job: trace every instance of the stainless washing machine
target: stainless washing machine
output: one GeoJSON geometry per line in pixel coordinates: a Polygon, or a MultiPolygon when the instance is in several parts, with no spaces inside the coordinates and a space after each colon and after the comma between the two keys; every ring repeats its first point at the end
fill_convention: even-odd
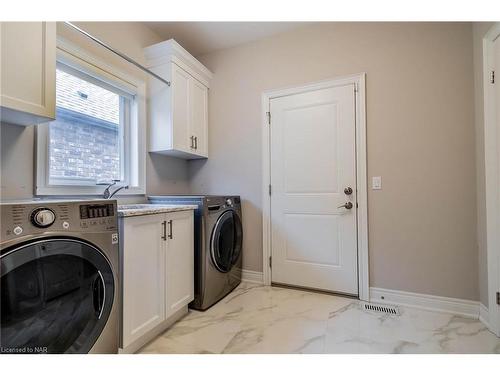
{"type": "Polygon", "coordinates": [[[154,204],[191,204],[196,205],[194,225],[195,261],[195,299],[188,307],[199,310],[206,310],[231,292],[241,281],[242,251],[243,232],[242,227],[241,202],[239,196],[150,196],[149,201],[154,204]]]}
{"type": "Polygon", "coordinates": [[[38,201],[2,203],[0,207],[1,212],[0,257],[0,288],[1,308],[0,353],[117,353],[119,340],[119,260],[116,200],[94,200],[89,201],[38,201]]]}

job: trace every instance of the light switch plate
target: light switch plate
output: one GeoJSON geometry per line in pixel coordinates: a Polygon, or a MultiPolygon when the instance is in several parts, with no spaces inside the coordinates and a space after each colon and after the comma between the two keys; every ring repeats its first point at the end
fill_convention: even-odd
{"type": "Polygon", "coordinates": [[[375,190],[380,190],[382,189],[382,185],[381,176],[376,176],[372,177],[372,189],[375,190]]]}

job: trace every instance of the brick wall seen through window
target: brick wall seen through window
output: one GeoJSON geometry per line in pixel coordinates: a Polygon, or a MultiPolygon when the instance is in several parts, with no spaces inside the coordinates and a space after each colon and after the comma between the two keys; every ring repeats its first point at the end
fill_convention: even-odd
{"type": "Polygon", "coordinates": [[[121,157],[120,106],[127,100],[121,100],[119,95],[95,84],[58,69],[56,79],[56,85],[57,89],[56,102],[57,107],[56,120],[50,124],[49,141],[49,179],[54,183],[64,184],[64,181],[73,183],[79,180],[92,181],[108,181],[121,178],[121,157]]]}

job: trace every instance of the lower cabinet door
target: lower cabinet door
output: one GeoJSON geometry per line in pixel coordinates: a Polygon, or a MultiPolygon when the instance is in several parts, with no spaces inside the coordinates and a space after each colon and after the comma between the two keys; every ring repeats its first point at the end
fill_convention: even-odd
{"type": "Polygon", "coordinates": [[[166,312],[167,318],[169,317],[194,299],[194,235],[193,210],[169,213],[166,215],[167,223],[167,228],[166,271],[166,312]]]}
{"type": "Polygon", "coordinates": [[[121,236],[123,256],[123,323],[123,348],[163,322],[166,318],[165,311],[165,260],[166,242],[164,238],[165,233],[165,214],[148,215],[123,218],[121,236]]]}

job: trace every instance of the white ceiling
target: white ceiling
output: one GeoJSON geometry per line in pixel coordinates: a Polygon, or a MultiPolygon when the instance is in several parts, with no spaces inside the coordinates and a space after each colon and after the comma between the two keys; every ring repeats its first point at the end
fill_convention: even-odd
{"type": "Polygon", "coordinates": [[[228,48],[260,39],[276,34],[284,32],[308,24],[305,22],[144,22],[144,24],[166,40],[173,38],[189,51],[192,55],[197,56],[212,52],[216,50],[228,48]]]}

